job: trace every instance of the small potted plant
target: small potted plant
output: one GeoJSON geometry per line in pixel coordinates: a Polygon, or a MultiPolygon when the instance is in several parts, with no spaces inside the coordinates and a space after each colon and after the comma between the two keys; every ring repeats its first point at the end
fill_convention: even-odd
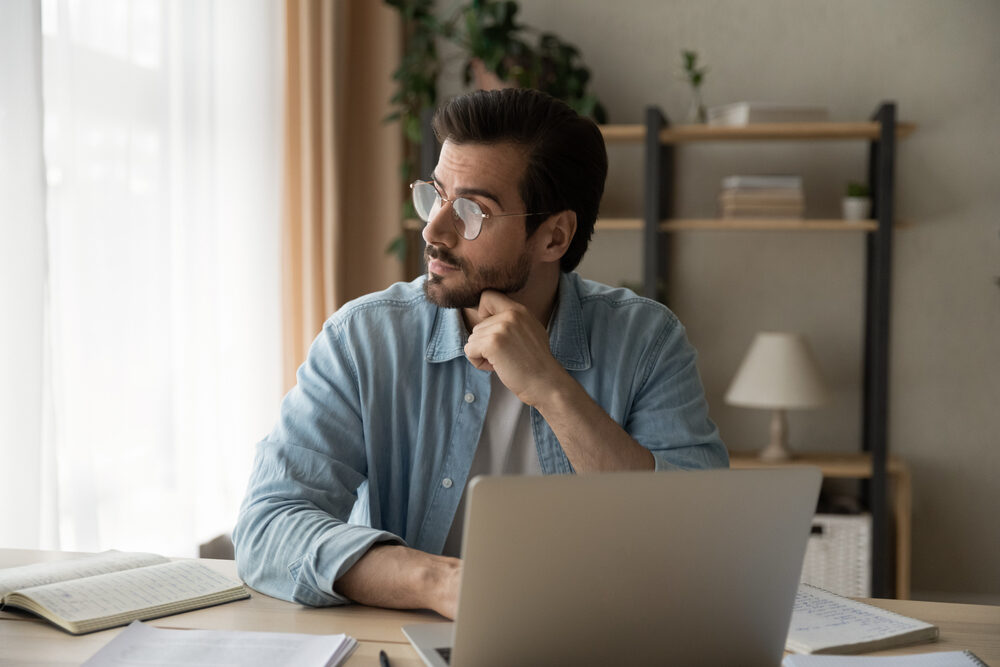
{"type": "Polygon", "coordinates": [[[842,200],[842,215],[843,219],[851,221],[857,221],[869,219],[871,214],[872,207],[872,203],[868,186],[862,183],[855,182],[851,182],[847,184],[846,194],[842,200]]]}
{"type": "Polygon", "coordinates": [[[690,50],[682,50],[683,68],[683,79],[691,86],[692,96],[687,121],[691,123],[707,123],[707,112],[701,97],[701,88],[708,67],[698,67],[698,55],[696,51],[690,50]]]}

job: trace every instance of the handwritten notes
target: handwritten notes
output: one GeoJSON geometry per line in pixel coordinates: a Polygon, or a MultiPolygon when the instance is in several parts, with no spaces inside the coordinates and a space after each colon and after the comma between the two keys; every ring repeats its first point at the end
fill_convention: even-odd
{"type": "Polygon", "coordinates": [[[78,634],[126,624],[134,620],[143,620],[250,597],[245,586],[196,561],[186,560],[172,562],[165,558],[151,554],[112,552],[69,560],[0,570],[0,600],[6,606],[19,608],[36,614],[74,634],[78,634]]]}
{"type": "Polygon", "coordinates": [[[14,591],[57,582],[83,578],[123,570],[170,562],[165,557],[149,553],[127,553],[115,551],[108,551],[83,558],[32,564],[0,570],[0,598],[14,591]]]}
{"type": "Polygon", "coordinates": [[[848,653],[868,651],[883,647],[937,638],[937,628],[933,625],[830,593],[802,583],[798,591],[794,605],[786,649],[798,653],[848,653]]]}
{"type": "Polygon", "coordinates": [[[233,581],[194,561],[176,561],[142,568],[110,573],[32,588],[29,592],[34,601],[60,617],[72,622],[113,615],[122,612],[167,606],[226,591],[233,587],[233,581]]]}

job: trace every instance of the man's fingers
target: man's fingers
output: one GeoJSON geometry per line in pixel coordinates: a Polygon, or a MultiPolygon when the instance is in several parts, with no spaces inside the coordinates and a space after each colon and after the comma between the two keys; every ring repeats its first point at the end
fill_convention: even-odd
{"type": "Polygon", "coordinates": [[[489,361],[484,358],[481,358],[477,361],[473,361],[471,358],[470,361],[476,369],[489,372],[493,372],[495,369],[489,361]]]}
{"type": "Polygon", "coordinates": [[[478,311],[481,318],[486,318],[517,306],[519,304],[497,290],[486,290],[481,294],[478,311]]]}
{"type": "Polygon", "coordinates": [[[466,355],[470,363],[476,368],[480,370],[491,371],[491,373],[494,369],[492,365],[486,357],[482,356],[480,348],[475,342],[470,340],[466,345],[464,349],[466,355]]]}

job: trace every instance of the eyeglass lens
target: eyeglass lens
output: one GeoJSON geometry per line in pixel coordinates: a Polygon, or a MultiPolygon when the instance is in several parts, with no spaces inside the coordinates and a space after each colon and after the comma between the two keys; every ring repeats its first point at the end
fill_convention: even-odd
{"type": "MultiPolygon", "coordinates": [[[[480,206],[469,199],[459,198],[451,201],[455,217],[455,225],[462,236],[468,240],[473,240],[478,237],[484,217],[480,206]]],[[[438,214],[443,200],[436,189],[432,184],[424,182],[417,182],[412,186],[413,202],[417,213],[424,222],[429,222],[438,214]]]]}

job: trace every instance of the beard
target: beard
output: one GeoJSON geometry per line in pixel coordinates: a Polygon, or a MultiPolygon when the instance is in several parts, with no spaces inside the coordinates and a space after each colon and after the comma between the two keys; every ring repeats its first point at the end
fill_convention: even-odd
{"type": "Polygon", "coordinates": [[[518,292],[527,284],[531,269],[530,257],[526,251],[513,262],[505,265],[499,264],[477,267],[470,266],[468,262],[452,254],[448,250],[428,245],[425,249],[425,258],[436,259],[458,268],[465,278],[465,282],[457,286],[446,288],[442,276],[429,274],[424,284],[425,295],[431,303],[444,308],[478,308],[482,293],[486,290],[493,290],[506,294],[518,292]]]}

